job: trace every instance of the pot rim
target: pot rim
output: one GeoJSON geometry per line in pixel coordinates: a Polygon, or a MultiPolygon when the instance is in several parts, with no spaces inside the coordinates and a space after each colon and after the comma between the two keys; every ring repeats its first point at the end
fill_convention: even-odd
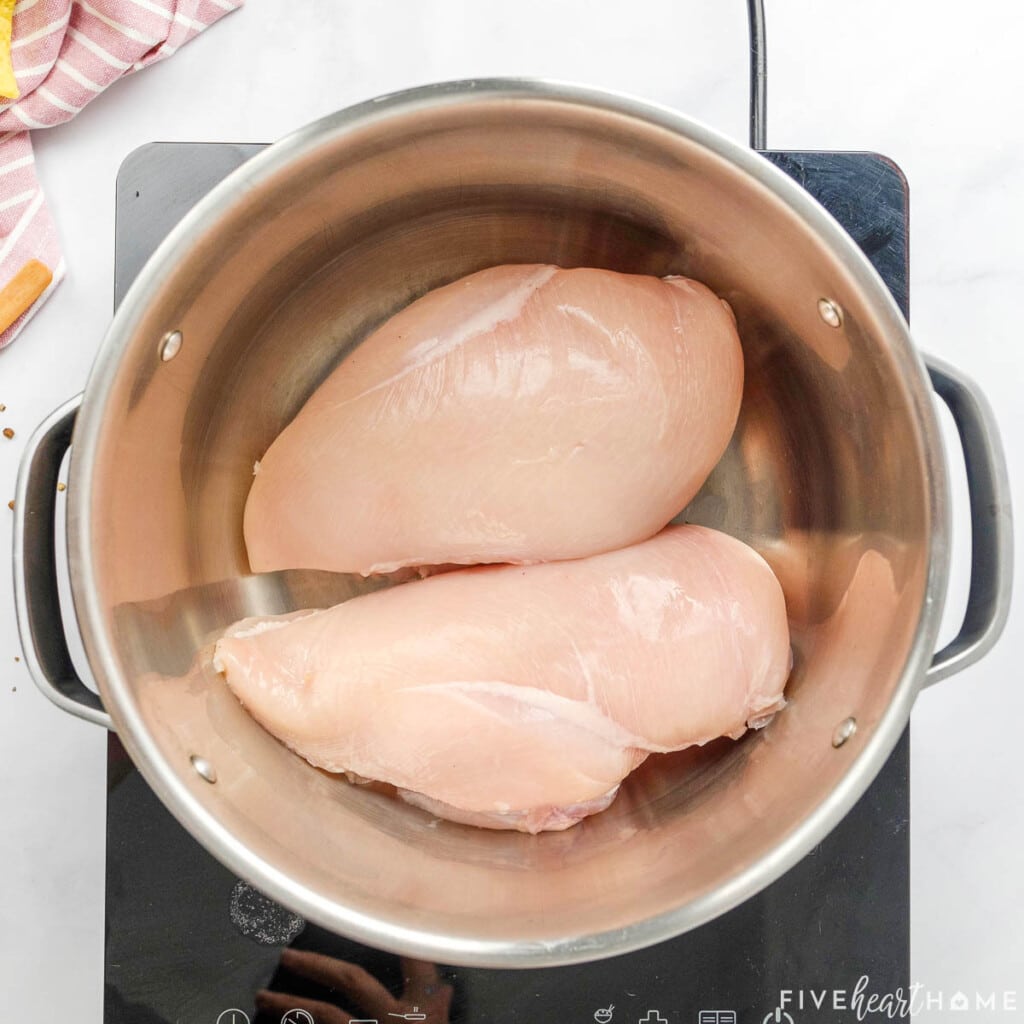
{"type": "MultiPolygon", "coordinates": [[[[729,911],[782,875],[824,838],[867,789],[902,735],[934,650],[949,571],[949,499],[943,446],[924,365],[910,337],[908,325],[882,279],[845,231],[819,203],[764,157],[702,123],[665,107],[622,93],[546,78],[498,78],[442,82],[390,93],[338,111],[293,132],[243,164],[202,198],[167,236],[137,276],[114,317],[93,364],[74,432],[67,536],[74,607],[89,663],[120,739],[149,784],[182,825],[231,870],[312,921],[370,945],[434,961],[478,967],[535,967],[571,964],[625,953],[664,941],[729,911]],[[399,926],[326,900],[253,853],[210,813],[164,760],[145,727],[120,671],[94,584],[92,480],[112,383],[150,298],[173,265],[187,254],[198,234],[233,205],[238,197],[325,142],[393,116],[469,102],[506,98],[558,102],[609,111],[660,127],[697,143],[764,185],[841,258],[855,283],[871,301],[909,395],[929,486],[929,531],[925,541],[928,566],[924,597],[907,660],[887,709],[833,791],[777,845],[743,870],[695,901],[615,930],[539,941],[476,939],[399,926]]],[[[851,756],[852,746],[835,756],[851,756]]]]}

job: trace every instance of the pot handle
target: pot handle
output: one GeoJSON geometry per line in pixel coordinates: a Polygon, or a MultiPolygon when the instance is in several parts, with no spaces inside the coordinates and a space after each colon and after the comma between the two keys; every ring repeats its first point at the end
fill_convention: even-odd
{"type": "Polygon", "coordinates": [[[925,362],[935,391],[948,407],[954,419],[962,446],[968,487],[972,534],[969,594],[964,618],[957,636],[934,656],[922,685],[929,686],[975,663],[989,651],[1001,635],[1008,617],[1012,588],[1013,556],[1012,518],[1009,483],[1005,459],[996,421],[990,405],[975,383],[955,368],[932,356],[924,356],[925,362]]]}
{"type": "Polygon", "coordinates": [[[72,430],[82,398],[81,394],[55,410],[33,434],[22,457],[16,489],[13,559],[15,600],[19,630],[26,664],[38,688],[62,710],[110,729],[112,724],[98,695],[86,686],[78,676],[73,664],[63,628],[57,581],[56,541],[54,533],[58,476],[63,457],[71,445],[72,430]]]}

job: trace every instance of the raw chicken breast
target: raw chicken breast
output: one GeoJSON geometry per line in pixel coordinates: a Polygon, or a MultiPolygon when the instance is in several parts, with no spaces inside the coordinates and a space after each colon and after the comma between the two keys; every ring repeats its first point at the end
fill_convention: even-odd
{"type": "Polygon", "coordinates": [[[460,570],[364,595],[325,611],[240,623],[215,646],[215,665],[241,702],[265,728],[317,767],[394,784],[412,801],[445,817],[474,824],[531,831],[564,828],[611,802],[622,779],[651,753],[676,750],[760,725],[784,704],[783,690],[791,663],[785,604],[780,586],[764,559],[739,541],[707,528],[681,525],[633,547],[570,562],[460,570]]]}
{"type": "Polygon", "coordinates": [[[720,457],[736,424],[742,389],[743,358],[731,310],[705,286],[683,278],[660,279],[593,269],[564,270],[544,265],[511,265],[487,269],[429,293],[384,323],[335,369],[260,460],[245,510],[244,531],[252,571],[309,568],[361,573],[388,572],[409,565],[537,562],[587,556],[650,538],[687,505],[720,457]]]}

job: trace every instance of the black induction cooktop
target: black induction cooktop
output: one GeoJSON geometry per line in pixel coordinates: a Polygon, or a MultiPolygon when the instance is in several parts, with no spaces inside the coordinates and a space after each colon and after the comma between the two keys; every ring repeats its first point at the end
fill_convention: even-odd
{"type": "MultiPolygon", "coordinates": [[[[105,1024],[393,1024],[403,1021],[444,1024],[790,1024],[856,1019],[828,1002],[816,1010],[814,997],[825,990],[853,991],[866,975],[870,992],[906,991],[909,980],[909,734],[905,734],[875,782],[842,823],[806,858],[763,892],[709,925],[646,950],[587,965],[524,971],[472,969],[407,961],[318,929],[261,895],[224,868],[189,836],[155,797],[112,733],[109,743],[106,887],[105,1024]]],[[[117,176],[115,302],[119,302],[146,259],[181,216],[217,182],[264,147],[258,145],[154,143],[131,153],[117,176]]],[[[887,159],[867,153],[771,152],[764,154],[827,207],[866,252],[907,314],[907,189],[900,171],[887,159]]]]}

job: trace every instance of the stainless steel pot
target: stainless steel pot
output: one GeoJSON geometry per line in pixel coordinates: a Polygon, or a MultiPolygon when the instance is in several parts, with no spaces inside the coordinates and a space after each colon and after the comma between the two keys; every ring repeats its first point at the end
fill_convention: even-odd
{"type": "Polygon", "coordinates": [[[958,421],[970,485],[974,555],[969,606],[958,640],[932,657],[948,576],[950,529],[946,469],[928,376],[889,293],[854,244],[823,209],[762,157],[673,112],[595,90],[536,82],[480,81],[442,85],[380,98],[314,123],[255,157],[195,207],[145,267],[114,318],[84,394],[43,423],[26,451],[16,502],[15,577],[26,660],[44,692],[73,714],[114,727],[147,780],[186,828],[239,875],[319,924],[379,946],[449,963],[529,967],[603,957],[664,939],[719,915],[765,886],[811,849],[863,793],[900,735],[919,690],[984,655],[1003,627],[1010,590],[1010,511],[1004,464],[988,407],[970,381],[932,362],[931,381],[958,421]],[[748,368],[743,411],[733,444],[686,516],[734,532],[768,556],[786,587],[796,652],[789,707],[765,730],[744,740],[648,761],[608,811],[564,833],[528,837],[438,823],[422,811],[324,775],[285,750],[250,719],[212,673],[192,665],[195,653],[235,619],[340,600],[368,586],[361,580],[314,573],[249,574],[239,524],[253,464],[324,376],[374,325],[428,289],[489,264],[528,261],[693,275],[727,298],[737,314],[748,368]],[[53,533],[54,479],[69,442],[68,559],[77,621],[103,703],[76,678],[60,628],[53,533]]]}

